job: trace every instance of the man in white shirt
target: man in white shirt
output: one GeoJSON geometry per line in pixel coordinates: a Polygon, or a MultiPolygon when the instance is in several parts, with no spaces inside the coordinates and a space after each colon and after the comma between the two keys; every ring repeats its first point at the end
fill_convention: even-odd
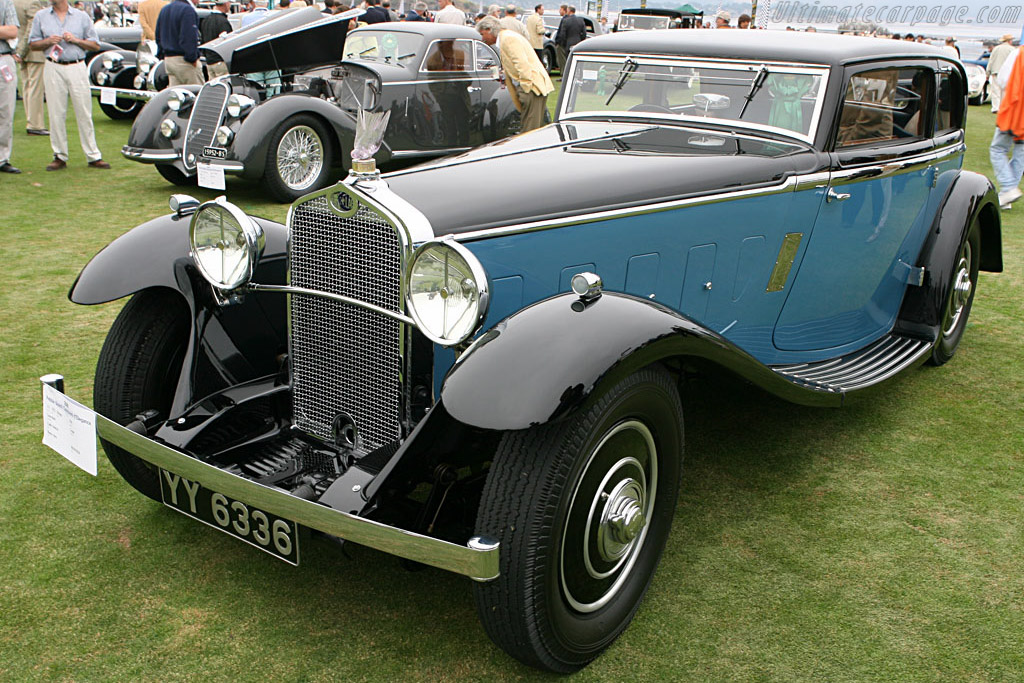
{"type": "Polygon", "coordinates": [[[443,23],[457,25],[466,25],[465,13],[454,6],[452,0],[440,0],[439,5],[440,9],[435,13],[434,18],[435,23],[443,23]]]}
{"type": "Polygon", "coordinates": [[[502,29],[514,31],[529,41],[529,37],[527,33],[526,28],[516,15],[517,11],[515,5],[509,5],[505,11],[505,17],[499,20],[502,29]]]}
{"type": "Polygon", "coordinates": [[[989,90],[991,110],[994,114],[998,112],[1002,96],[1002,90],[998,84],[998,74],[1006,59],[1014,50],[1012,43],[1015,37],[1011,34],[1002,35],[1001,42],[992,49],[986,68],[989,78],[989,90]]]}
{"type": "Polygon", "coordinates": [[[1024,105],[1024,94],[1021,79],[1015,79],[1017,87],[1013,90],[1008,90],[1019,56],[1020,48],[1016,48],[1007,56],[998,73],[996,81],[1003,94],[994,136],[990,146],[990,160],[997,179],[999,194],[999,204],[1002,209],[1009,209],[1012,202],[1024,196],[1018,186],[1024,172],[1024,140],[1019,138],[1024,131],[1011,130],[1014,121],[1020,121],[1020,110],[1024,105]]]}

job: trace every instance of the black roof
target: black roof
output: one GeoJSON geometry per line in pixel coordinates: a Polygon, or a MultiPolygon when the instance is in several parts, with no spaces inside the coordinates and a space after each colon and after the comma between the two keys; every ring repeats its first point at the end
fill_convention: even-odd
{"type": "Polygon", "coordinates": [[[362,27],[351,33],[378,30],[385,30],[389,32],[421,35],[429,39],[480,39],[480,34],[472,27],[430,22],[383,22],[362,27]]]}
{"type": "Polygon", "coordinates": [[[698,57],[744,59],[816,64],[837,65],[864,60],[898,58],[940,58],[953,61],[949,56],[936,47],[906,41],[831,34],[786,31],[705,29],[632,31],[592,37],[576,48],[576,52],[604,52],[681,55],[698,57]]]}
{"type": "Polygon", "coordinates": [[[622,9],[619,13],[620,16],[625,15],[635,15],[680,17],[701,16],[704,14],[702,10],[695,13],[685,12],[673,9],[649,8],[633,8],[631,9],[622,9]]]}

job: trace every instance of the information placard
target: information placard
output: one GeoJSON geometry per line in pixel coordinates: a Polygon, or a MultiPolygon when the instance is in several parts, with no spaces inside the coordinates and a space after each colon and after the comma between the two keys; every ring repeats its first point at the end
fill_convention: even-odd
{"type": "Polygon", "coordinates": [[[203,188],[219,190],[226,190],[224,169],[222,167],[209,164],[200,163],[197,165],[198,175],[198,185],[203,188]]]}
{"type": "Polygon", "coordinates": [[[54,450],[80,468],[95,476],[97,472],[96,417],[92,410],[75,401],[48,384],[43,384],[43,444],[54,450]]]}

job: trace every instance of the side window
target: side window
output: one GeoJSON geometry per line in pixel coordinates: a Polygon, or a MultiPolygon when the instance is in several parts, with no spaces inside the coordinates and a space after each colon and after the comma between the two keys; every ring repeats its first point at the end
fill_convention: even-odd
{"type": "Polygon", "coordinates": [[[963,104],[965,96],[961,78],[957,71],[953,70],[939,74],[938,81],[934,128],[936,136],[959,130],[963,124],[963,104]]]}
{"type": "Polygon", "coordinates": [[[482,42],[475,40],[476,52],[476,71],[488,70],[500,65],[498,58],[494,50],[482,42]]]}
{"type": "Polygon", "coordinates": [[[923,68],[889,68],[862,72],[853,75],[848,85],[841,113],[837,144],[839,148],[867,144],[876,144],[896,140],[908,140],[926,135],[926,115],[931,71],[923,68]]]}
{"type": "Polygon", "coordinates": [[[440,40],[432,43],[429,48],[421,70],[430,72],[445,71],[449,72],[453,71],[460,72],[472,70],[473,63],[472,40],[440,40]]]}

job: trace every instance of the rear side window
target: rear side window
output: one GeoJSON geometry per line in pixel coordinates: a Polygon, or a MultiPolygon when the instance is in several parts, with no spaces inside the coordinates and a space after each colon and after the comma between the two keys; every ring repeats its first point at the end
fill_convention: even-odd
{"type": "Polygon", "coordinates": [[[965,96],[962,79],[955,69],[938,74],[937,99],[934,128],[936,136],[952,132],[962,128],[964,102],[965,96]]]}
{"type": "Polygon", "coordinates": [[[926,127],[931,76],[932,71],[921,68],[888,68],[857,73],[850,78],[843,103],[837,140],[837,148],[919,138],[927,134],[926,127]]]}
{"type": "Polygon", "coordinates": [[[468,40],[439,40],[430,45],[421,70],[426,71],[454,71],[461,72],[473,70],[473,43],[468,40]]]}

